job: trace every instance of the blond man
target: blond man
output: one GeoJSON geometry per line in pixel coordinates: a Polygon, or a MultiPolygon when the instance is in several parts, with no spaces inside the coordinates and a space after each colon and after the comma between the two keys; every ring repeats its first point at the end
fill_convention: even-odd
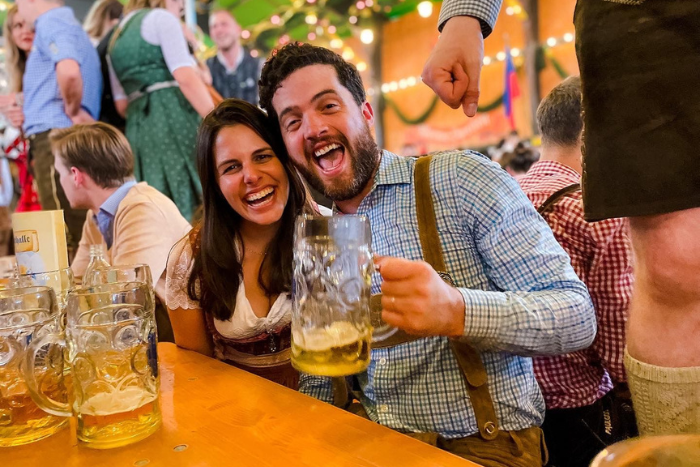
{"type": "MultiPolygon", "coordinates": [[[[71,266],[75,276],[83,276],[89,261],[89,249],[91,244],[102,244],[106,254],[106,260],[113,265],[146,263],[151,269],[156,294],[164,304],[165,292],[165,271],[168,254],[172,246],[192,228],[171,200],[144,182],[137,183],[133,177],[134,158],[129,144],[124,135],[110,125],[97,122],[54,131],[50,135],[51,148],[55,159],[55,169],[72,208],[89,209],[83,228],[82,236],[75,259],[71,266]]],[[[172,340],[172,332],[166,313],[157,311],[160,340],[172,340]]]]}

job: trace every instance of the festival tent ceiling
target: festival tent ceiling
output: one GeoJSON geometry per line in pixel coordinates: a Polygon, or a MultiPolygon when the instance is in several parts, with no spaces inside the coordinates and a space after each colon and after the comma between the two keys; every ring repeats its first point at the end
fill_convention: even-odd
{"type": "MultiPolygon", "coordinates": [[[[408,13],[415,12],[421,3],[423,9],[432,8],[432,2],[419,0],[217,0],[211,5],[212,9],[222,8],[230,11],[245,31],[244,39],[252,47],[266,52],[289,41],[303,41],[344,39],[355,35],[359,36],[362,30],[375,28],[378,23],[398,18],[408,13]]],[[[435,5],[436,11],[440,5],[435,5]]]]}

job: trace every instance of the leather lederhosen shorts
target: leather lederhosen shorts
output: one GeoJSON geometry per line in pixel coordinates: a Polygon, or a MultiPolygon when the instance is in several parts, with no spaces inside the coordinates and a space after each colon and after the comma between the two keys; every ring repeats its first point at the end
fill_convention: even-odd
{"type": "Polygon", "coordinates": [[[700,65],[700,0],[578,0],[574,17],[576,29],[576,48],[582,80],[584,116],[583,200],[586,219],[590,221],[608,218],[653,215],[700,207],[700,65]]]}

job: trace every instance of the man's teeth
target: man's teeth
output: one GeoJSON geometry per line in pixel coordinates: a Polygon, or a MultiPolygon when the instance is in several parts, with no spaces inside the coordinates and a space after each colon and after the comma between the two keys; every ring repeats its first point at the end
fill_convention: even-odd
{"type": "Polygon", "coordinates": [[[340,144],[333,143],[316,151],[315,154],[316,157],[320,157],[328,153],[329,151],[340,148],[340,144]]]}
{"type": "Polygon", "coordinates": [[[253,194],[246,197],[246,201],[252,202],[260,199],[270,194],[274,191],[272,187],[269,187],[265,189],[253,194]]]}

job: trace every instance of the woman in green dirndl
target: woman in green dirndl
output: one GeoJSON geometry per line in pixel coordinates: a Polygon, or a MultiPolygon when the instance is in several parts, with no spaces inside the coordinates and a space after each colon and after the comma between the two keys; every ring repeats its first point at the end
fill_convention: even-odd
{"type": "Polygon", "coordinates": [[[184,0],[130,0],[125,9],[126,15],[114,31],[109,50],[110,75],[116,108],[126,116],[126,134],[135,156],[135,174],[138,180],[146,182],[173,200],[185,218],[191,221],[194,213],[201,201],[201,188],[195,164],[195,142],[199,121],[215,107],[210,93],[196,71],[196,62],[189,52],[179,18],[184,0]]]}

